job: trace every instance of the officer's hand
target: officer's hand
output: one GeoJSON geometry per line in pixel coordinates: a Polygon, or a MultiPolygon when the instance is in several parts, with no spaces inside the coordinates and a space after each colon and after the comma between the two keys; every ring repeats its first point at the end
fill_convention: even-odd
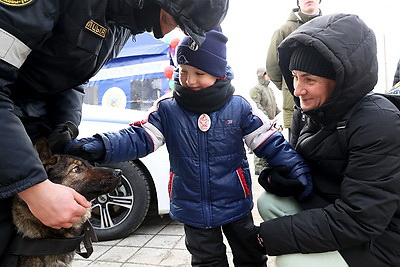
{"type": "Polygon", "coordinates": [[[106,152],[105,147],[103,141],[97,138],[93,137],[78,139],[70,141],[66,146],[64,150],[65,153],[68,154],[80,157],[87,160],[91,162],[95,162],[100,160],[104,157],[106,152]]]}
{"type": "Polygon", "coordinates": [[[64,152],[64,148],[67,143],[77,137],[79,132],[78,128],[75,124],[70,121],[68,121],[68,122],[57,125],[56,129],[48,136],[48,142],[53,153],[62,153],[64,152]]]}
{"type": "Polygon", "coordinates": [[[81,220],[81,217],[86,214],[86,209],[90,208],[91,204],[86,198],[71,188],[63,185],[53,183],[48,180],[46,180],[25,190],[19,193],[18,192],[19,197],[25,201],[33,215],[37,218],[44,224],[54,229],[69,228],[75,223],[81,220]]]}
{"type": "Polygon", "coordinates": [[[288,177],[290,172],[290,168],[285,166],[279,166],[274,168],[268,167],[263,169],[260,174],[258,180],[260,184],[266,191],[274,194],[281,197],[295,196],[299,201],[305,200],[311,193],[312,187],[311,175],[307,174],[302,174],[296,179],[291,179],[288,177]],[[308,183],[309,179],[311,182],[308,183]]]}

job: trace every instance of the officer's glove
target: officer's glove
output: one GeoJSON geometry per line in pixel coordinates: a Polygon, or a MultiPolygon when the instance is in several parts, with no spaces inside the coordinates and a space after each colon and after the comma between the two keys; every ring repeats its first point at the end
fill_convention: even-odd
{"type": "Polygon", "coordinates": [[[53,153],[62,153],[64,152],[64,148],[67,143],[77,137],[79,133],[78,128],[73,122],[69,121],[66,122],[58,125],[57,125],[55,129],[48,137],[48,142],[53,153]]]}
{"type": "Polygon", "coordinates": [[[87,160],[90,162],[97,162],[101,161],[104,157],[106,153],[104,144],[102,140],[98,138],[94,137],[85,138],[73,140],[68,143],[63,151],[67,154],[73,155],[87,160]]]}
{"type": "Polygon", "coordinates": [[[259,184],[268,192],[272,193],[278,196],[283,197],[294,196],[300,201],[307,199],[310,195],[312,191],[312,184],[311,175],[307,173],[301,175],[296,179],[292,179],[288,178],[291,168],[284,166],[273,167],[268,167],[264,168],[261,172],[258,179],[259,184]]]}

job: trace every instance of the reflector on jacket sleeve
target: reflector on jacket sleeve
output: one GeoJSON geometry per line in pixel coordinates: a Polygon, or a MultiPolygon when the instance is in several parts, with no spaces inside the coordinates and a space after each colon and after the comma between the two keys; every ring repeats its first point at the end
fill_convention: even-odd
{"type": "Polygon", "coordinates": [[[254,150],[264,142],[274,133],[277,131],[271,124],[263,124],[262,126],[256,129],[256,130],[249,134],[244,137],[246,144],[251,150],[254,150]]]}
{"type": "Polygon", "coordinates": [[[27,57],[32,50],[21,41],[17,38],[11,34],[0,28],[0,59],[1,59],[19,69],[25,61],[27,57]]]}
{"type": "Polygon", "coordinates": [[[165,139],[162,133],[152,124],[148,122],[142,124],[142,126],[153,141],[154,145],[154,151],[155,151],[165,143],[165,139]]]}

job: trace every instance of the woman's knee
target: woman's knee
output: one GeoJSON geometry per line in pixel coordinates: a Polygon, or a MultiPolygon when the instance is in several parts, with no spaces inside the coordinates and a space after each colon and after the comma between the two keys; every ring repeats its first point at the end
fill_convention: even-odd
{"type": "Polygon", "coordinates": [[[279,197],[273,194],[267,192],[263,192],[257,200],[257,207],[260,215],[264,221],[276,218],[294,214],[302,210],[302,209],[297,200],[292,197],[279,197]]]}
{"type": "Polygon", "coordinates": [[[348,265],[338,251],[331,251],[331,252],[304,254],[297,253],[295,254],[291,254],[281,255],[276,257],[276,266],[279,267],[322,267],[320,266],[329,267],[348,267],[348,265]]]}

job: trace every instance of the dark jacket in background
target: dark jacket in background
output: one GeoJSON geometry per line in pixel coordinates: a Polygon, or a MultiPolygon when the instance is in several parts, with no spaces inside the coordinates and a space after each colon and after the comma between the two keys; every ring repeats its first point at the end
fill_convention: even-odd
{"type": "MultiPolygon", "coordinates": [[[[293,93],[293,80],[288,68],[291,55],[296,47],[302,44],[311,45],[331,62],[336,72],[337,85],[330,98],[321,106],[304,112],[296,111],[293,127],[305,125],[302,129],[292,128],[297,137],[293,139],[295,148],[306,160],[310,166],[314,184],[314,197],[304,204],[305,210],[294,215],[267,221],[262,224],[262,235],[269,255],[279,255],[293,253],[314,253],[338,250],[349,265],[353,267],[372,266],[400,266],[400,141],[398,137],[400,130],[400,112],[389,100],[376,95],[368,95],[377,84],[377,73],[376,40],[373,32],[354,15],[336,14],[317,18],[302,26],[288,37],[279,48],[281,68],[289,89],[293,93]],[[346,133],[349,152],[348,156],[342,153],[339,146],[336,124],[353,105],[359,104],[349,121],[346,133]],[[338,32],[344,32],[339,39],[338,32]]],[[[299,106],[299,99],[295,97],[295,101],[299,106]]]]}
{"type": "Polygon", "coordinates": [[[399,60],[396,71],[395,72],[393,83],[393,86],[399,82],[400,80],[400,60],[399,60]]]}

